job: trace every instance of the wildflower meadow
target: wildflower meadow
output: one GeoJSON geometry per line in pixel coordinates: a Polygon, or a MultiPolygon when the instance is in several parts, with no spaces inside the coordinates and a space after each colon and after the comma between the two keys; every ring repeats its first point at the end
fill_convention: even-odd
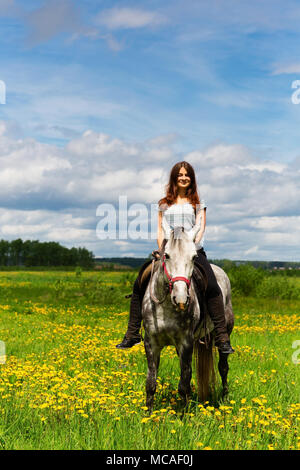
{"type": "Polygon", "coordinates": [[[170,347],[163,350],[159,371],[158,388],[155,398],[154,411],[150,416],[145,405],[145,382],[147,367],[143,343],[128,350],[119,350],[114,346],[122,339],[127,327],[129,301],[124,295],[130,293],[136,272],[100,272],[78,270],[73,272],[49,271],[0,271],[1,300],[0,305],[0,339],[5,346],[5,357],[0,365],[0,449],[73,449],[138,450],[183,449],[188,450],[243,449],[258,450],[299,449],[300,399],[299,350],[300,336],[300,300],[258,296],[246,296],[234,291],[233,300],[235,326],[232,335],[232,344],[236,351],[229,359],[229,395],[222,400],[220,380],[217,373],[216,390],[208,402],[198,403],[193,377],[193,394],[187,409],[183,410],[177,390],[179,378],[179,365],[175,349],[170,347]]]}

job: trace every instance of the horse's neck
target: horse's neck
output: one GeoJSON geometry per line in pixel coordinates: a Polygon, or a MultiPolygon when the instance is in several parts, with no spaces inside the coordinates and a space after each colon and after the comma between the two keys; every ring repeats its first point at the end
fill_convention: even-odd
{"type": "MultiPolygon", "coordinates": [[[[166,289],[167,289],[164,271],[161,265],[160,265],[157,270],[154,274],[153,283],[153,290],[156,297],[160,299],[164,297],[166,294],[166,289]]],[[[167,301],[168,299],[168,295],[166,299],[167,301]]]]}

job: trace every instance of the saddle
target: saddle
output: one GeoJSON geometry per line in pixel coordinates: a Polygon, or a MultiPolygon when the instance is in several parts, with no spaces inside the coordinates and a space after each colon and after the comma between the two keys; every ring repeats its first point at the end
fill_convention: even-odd
{"type": "MultiPolygon", "coordinates": [[[[203,312],[203,316],[200,320],[199,324],[195,326],[194,332],[196,332],[202,324],[204,334],[203,338],[198,338],[201,344],[207,344],[208,339],[206,333],[207,328],[206,327],[209,316],[206,303],[206,295],[205,295],[208,283],[207,275],[202,265],[195,261],[192,276],[194,283],[195,292],[197,296],[201,311],[203,312]]],[[[147,260],[140,269],[138,276],[138,282],[141,293],[141,297],[142,299],[148,284],[150,280],[152,267],[152,260],[147,260]]],[[[154,272],[158,267],[159,259],[154,261],[154,272]]],[[[131,295],[125,296],[130,297],[131,295]]]]}
{"type": "MultiPolygon", "coordinates": [[[[194,281],[195,290],[199,301],[202,293],[206,291],[208,283],[207,276],[203,267],[199,263],[195,262],[192,277],[194,281]]],[[[139,288],[145,292],[147,286],[150,279],[152,267],[152,260],[147,260],[141,268],[139,272],[138,278],[139,288]]],[[[158,266],[159,260],[154,260],[154,272],[158,266]]]]}
{"type": "MultiPolygon", "coordinates": [[[[140,270],[138,277],[138,281],[140,289],[142,290],[146,290],[146,288],[150,279],[152,267],[152,260],[149,260],[144,264],[140,270]]],[[[156,267],[157,265],[157,264],[159,261],[160,260],[155,260],[154,263],[156,267]]]]}
{"type": "MultiPolygon", "coordinates": [[[[138,276],[138,281],[140,289],[144,292],[145,292],[147,286],[150,279],[152,267],[152,261],[154,260],[147,260],[143,265],[140,270],[138,276]]],[[[163,239],[160,249],[155,251],[155,252],[159,254],[160,258],[163,256],[166,243],[167,243],[167,239],[163,239]]],[[[159,259],[156,258],[154,262],[154,271],[156,270],[158,265],[159,259]]]]}

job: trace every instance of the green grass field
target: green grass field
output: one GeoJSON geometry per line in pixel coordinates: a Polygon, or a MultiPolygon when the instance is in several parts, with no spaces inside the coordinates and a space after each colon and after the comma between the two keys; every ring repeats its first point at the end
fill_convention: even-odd
{"type": "Polygon", "coordinates": [[[115,344],[121,340],[126,329],[129,305],[124,295],[130,292],[135,273],[129,272],[81,272],[6,272],[0,272],[1,301],[0,306],[0,339],[6,344],[6,364],[0,364],[0,449],[162,449],[166,450],[213,449],[299,449],[300,397],[299,366],[293,362],[300,357],[293,345],[300,337],[300,300],[257,299],[249,297],[233,297],[235,327],[232,336],[232,344],[237,352],[229,357],[229,395],[223,402],[220,397],[221,388],[219,380],[215,395],[210,402],[199,403],[194,392],[188,408],[183,415],[177,388],[179,379],[179,363],[174,348],[168,347],[163,351],[153,415],[149,416],[145,407],[145,381],[147,366],[142,343],[127,351],[115,349],[115,344]]]}

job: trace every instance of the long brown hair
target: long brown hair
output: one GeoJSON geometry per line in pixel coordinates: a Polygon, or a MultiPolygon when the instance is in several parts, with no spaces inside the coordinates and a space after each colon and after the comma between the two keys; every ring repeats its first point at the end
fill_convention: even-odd
{"type": "Polygon", "coordinates": [[[182,167],[186,169],[187,174],[190,178],[190,185],[186,192],[186,196],[196,211],[196,205],[200,205],[199,195],[198,195],[196,179],[194,169],[187,161],[182,161],[175,164],[171,170],[168,184],[166,186],[166,196],[158,201],[158,206],[167,204],[169,206],[175,203],[178,196],[177,180],[179,172],[182,167]]]}

